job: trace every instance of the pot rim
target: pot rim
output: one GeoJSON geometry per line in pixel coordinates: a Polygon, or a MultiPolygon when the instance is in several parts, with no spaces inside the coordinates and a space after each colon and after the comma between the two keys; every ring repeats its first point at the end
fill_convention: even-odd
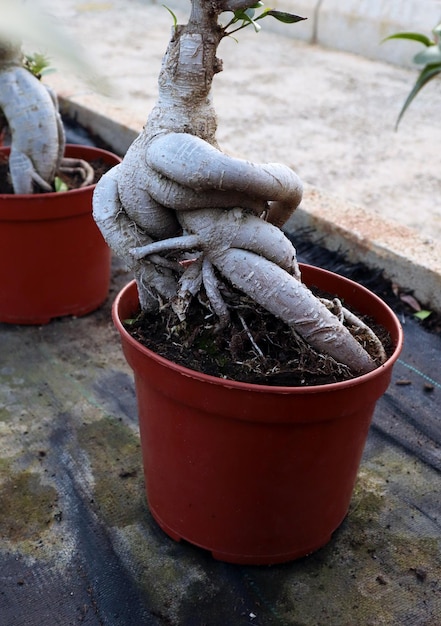
{"type": "Polygon", "coordinates": [[[348,380],[319,385],[301,386],[278,386],[250,383],[217,377],[200,372],[175,363],[144,346],[127,331],[120,318],[121,303],[133,289],[137,289],[135,279],[123,287],[117,295],[112,306],[112,315],[113,321],[122,338],[136,350],[160,364],[184,376],[215,385],[237,389],[245,389],[263,393],[288,394],[294,391],[299,394],[316,394],[344,389],[371,383],[376,379],[384,375],[386,370],[390,373],[394,364],[397,360],[402,350],[404,335],[402,327],[395,313],[381,298],[365,287],[348,278],[316,266],[300,263],[300,269],[310,268],[331,275],[336,276],[359,290],[367,292],[372,299],[381,305],[383,311],[387,311],[394,322],[396,341],[394,350],[386,362],[372,371],[348,380]]]}

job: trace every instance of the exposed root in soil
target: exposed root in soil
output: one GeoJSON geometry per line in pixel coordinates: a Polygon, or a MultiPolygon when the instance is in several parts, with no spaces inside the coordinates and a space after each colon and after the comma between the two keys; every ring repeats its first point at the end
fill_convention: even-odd
{"type": "MultiPolygon", "coordinates": [[[[14,194],[9,172],[8,157],[4,155],[0,155],[0,194],[14,194]]],[[[71,173],[61,172],[56,175],[67,185],[68,190],[80,188],[83,182],[82,177],[77,173],[71,173]]],[[[112,166],[104,162],[100,159],[90,161],[90,164],[94,170],[94,180],[92,184],[96,184],[103,174],[112,166]]],[[[41,189],[36,185],[33,193],[45,193],[45,191],[41,189]]]]}
{"type": "MultiPolygon", "coordinates": [[[[190,305],[186,321],[181,323],[168,305],[161,310],[161,314],[142,313],[136,318],[125,323],[127,329],[140,343],[169,360],[191,369],[221,378],[251,383],[278,386],[305,386],[326,384],[354,378],[349,368],[326,355],[320,354],[314,350],[288,326],[244,296],[233,289],[226,297],[231,316],[229,325],[222,329],[218,328],[217,319],[209,308],[204,293],[190,305]]],[[[392,352],[391,340],[384,328],[372,325],[372,321],[364,318],[365,322],[371,327],[383,343],[388,355],[392,352]]],[[[356,338],[369,350],[362,336],[356,338]]]]}

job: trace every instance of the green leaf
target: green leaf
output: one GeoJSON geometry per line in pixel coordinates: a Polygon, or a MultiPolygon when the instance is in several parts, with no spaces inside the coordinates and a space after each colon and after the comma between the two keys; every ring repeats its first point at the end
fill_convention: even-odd
{"type": "Polygon", "coordinates": [[[414,57],[414,62],[418,64],[427,65],[432,64],[441,63],[441,47],[438,45],[433,45],[428,47],[414,57]]]}
{"type": "Polygon", "coordinates": [[[24,56],[23,64],[26,69],[39,79],[44,75],[56,71],[50,67],[50,62],[49,58],[45,55],[38,53],[30,54],[24,56]]]}
{"type": "Polygon", "coordinates": [[[68,187],[65,182],[60,179],[59,177],[55,177],[54,182],[55,191],[58,192],[63,192],[68,191],[68,187]]]}
{"type": "MultiPolygon", "coordinates": [[[[277,20],[284,23],[289,24],[295,23],[301,21],[308,19],[297,15],[275,10],[268,10],[264,15],[269,15],[273,17],[277,20]]],[[[264,16],[259,16],[258,20],[259,19],[264,16]]]]}
{"type": "Polygon", "coordinates": [[[177,24],[178,26],[178,21],[176,16],[172,10],[164,4],[162,6],[170,13],[173,19],[173,25],[176,32],[177,24]]]}
{"type": "Polygon", "coordinates": [[[261,30],[261,26],[255,23],[255,18],[254,20],[255,13],[255,9],[251,7],[250,8],[245,10],[244,20],[247,21],[251,24],[252,24],[256,32],[260,31],[261,30]]]}
{"type": "Polygon", "coordinates": [[[428,318],[432,313],[432,311],[426,310],[422,310],[415,313],[414,312],[414,317],[422,321],[428,318]]]}
{"type": "Polygon", "coordinates": [[[136,324],[138,320],[138,318],[128,318],[123,320],[123,325],[128,326],[132,326],[136,324]]]}
{"type": "Polygon", "coordinates": [[[239,22],[242,22],[240,26],[234,30],[225,33],[230,35],[252,24],[256,32],[262,29],[256,22],[268,16],[269,15],[282,22],[288,24],[299,22],[308,19],[296,15],[285,12],[274,10],[267,8],[262,11],[259,15],[255,15],[255,8],[260,8],[265,4],[262,2],[258,2],[245,10],[241,9],[234,11],[234,16],[224,28],[225,30],[230,26],[239,22]]]}
{"type": "Polygon", "coordinates": [[[256,24],[254,19],[255,11],[251,6],[249,9],[243,10],[241,9],[234,12],[234,17],[230,24],[235,23],[242,21],[242,25],[236,30],[239,30],[251,24],[255,29],[257,33],[261,29],[260,25],[256,24]]]}
{"type": "Polygon", "coordinates": [[[419,92],[426,84],[437,76],[441,73],[441,63],[439,64],[426,66],[421,72],[413,88],[409,94],[402,108],[397,120],[396,127],[397,128],[405,112],[411,103],[419,92]]]}
{"type": "Polygon", "coordinates": [[[426,46],[434,45],[435,42],[431,40],[428,36],[419,33],[409,32],[400,32],[402,33],[397,33],[389,36],[382,40],[382,43],[389,40],[396,39],[412,40],[423,44],[426,46]]]}

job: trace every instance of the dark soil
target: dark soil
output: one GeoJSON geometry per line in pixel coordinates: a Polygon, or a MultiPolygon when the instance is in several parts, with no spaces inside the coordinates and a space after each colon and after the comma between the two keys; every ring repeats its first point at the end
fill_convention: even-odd
{"type": "MultiPolygon", "coordinates": [[[[8,162],[8,156],[0,153],[0,194],[14,194],[10,178],[8,162]]],[[[67,186],[69,190],[76,189],[81,187],[82,180],[80,176],[75,174],[69,175],[61,172],[58,176],[67,186]]],[[[95,174],[93,184],[97,183],[103,174],[110,169],[111,166],[100,159],[90,161],[90,165],[93,167],[95,174]]],[[[34,193],[47,193],[36,185],[34,187],[34,193]]]]}
{"type": "MultiPolygon", "coordinates": [[[[194,301],[190,309],[185,323],[181,323],[169,307],[160,314],[142,314],[125,324],[131,334],[146,347],[166,358],[190,369],[221,378],[257,384],[284,386],[302,386],[321,385],[354,378],[350,370],[330,357],[317,353],[285,324],[244,296],[231,289],[228,298],[232,319],[225,329],[217,329],[217,321],[203,300],[194,301]]],[[[386,331],[365,318],[381,339],[389,355],[392,351],[391,340],[386,331]]]]}

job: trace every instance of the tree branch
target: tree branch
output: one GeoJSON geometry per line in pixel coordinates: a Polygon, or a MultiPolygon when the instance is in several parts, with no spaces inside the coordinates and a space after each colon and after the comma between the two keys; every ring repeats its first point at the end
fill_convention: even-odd
{"type": "Polygon", "coordinates": [[[249,8],[255,4],[255,0],[225,0],[220,3],[223,11],[231,11],[233,12],[237,10],[249,8]]]}

